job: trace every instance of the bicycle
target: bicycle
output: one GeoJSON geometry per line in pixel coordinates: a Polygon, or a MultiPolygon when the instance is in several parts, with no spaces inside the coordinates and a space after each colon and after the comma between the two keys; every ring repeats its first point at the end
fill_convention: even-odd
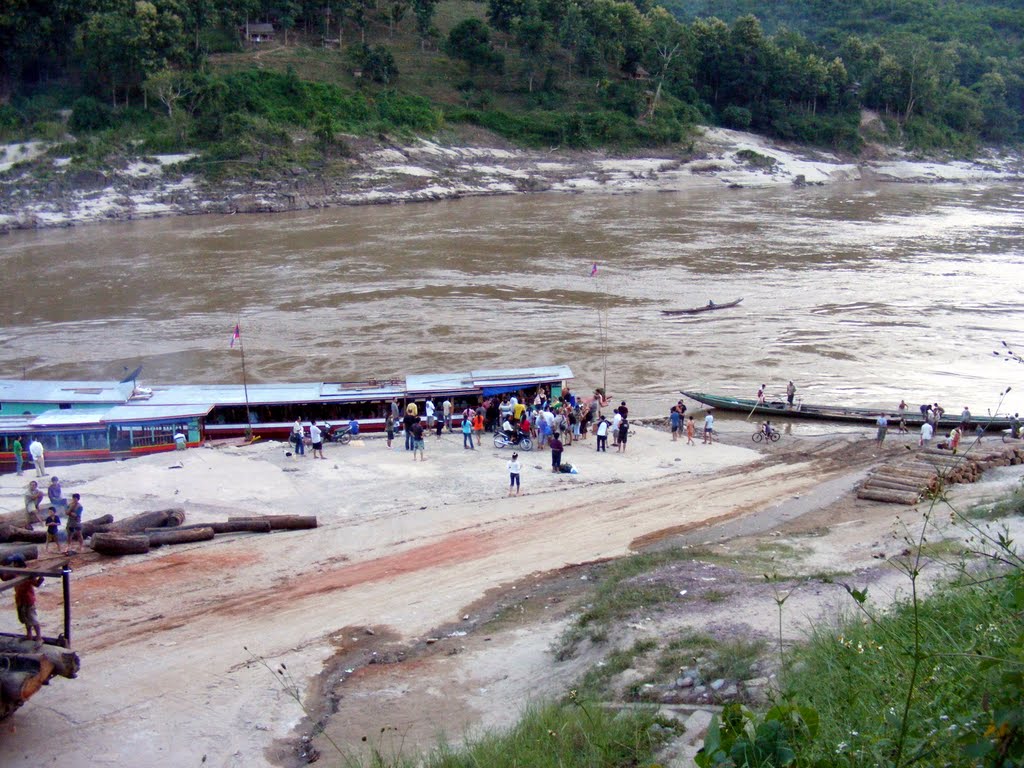
{"type": "Polygon", "coordinates": [[[519,435],[514,438],[511,438],[503,432],[495,433],[493,442],[495,447],[499,449],[511,446],[516,447],[524,451],[531,451],[533,447],[533,443],[531,439],[528,435],[519,435]]]}
{"type": "Polygon", "coordinates": [[[779,432],[773,429],[767,436],[763,430],[759,430],[752,435],[753,442],[758,443],[769,439],[772,442],[776,442],[780,439],[781,435],[779,432]]]}

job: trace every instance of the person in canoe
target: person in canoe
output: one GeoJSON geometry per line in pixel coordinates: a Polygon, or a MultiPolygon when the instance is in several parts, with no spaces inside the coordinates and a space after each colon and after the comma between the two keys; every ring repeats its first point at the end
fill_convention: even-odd
{"type": "Polygon", "coordinates": [[[715,305],[714,301],[709,299],[707,306],[708,309],[714,309],[716,305],[715,305]]]}

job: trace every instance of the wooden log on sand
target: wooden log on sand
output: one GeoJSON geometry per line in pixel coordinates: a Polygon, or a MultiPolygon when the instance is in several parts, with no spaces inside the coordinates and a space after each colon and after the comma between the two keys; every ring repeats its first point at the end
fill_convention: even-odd
{"type": "Polygon", "coordinates": [[[144,532],[148,528],[164,528],[173,514],[177,520],[177,513],[181,511],[181,520],[184,520],[184,511],[178,508],[143,512],[127,518],[96,528],[96,533],[111,533],[128,534],[144,532]]]}
{"type": "Polygon", "coordinates": [[[265,521],[269,522],[272,530],[291,530],[312,529],[317,527],[317,516],[287,515],[270,515],[266,516],[244,517],[229,517],[227,522],[248,521],[265,521]]]}
{"type": "Polygon", "coordinates": [[[6,545],[0,545],[0,561],[11,555],[17,554],[27,561],[38,559],[38,547],[33,544],[8,544],[6,545]]]}
{"type": "Polygon", "coordinates": [[[25,528],[7,524],[0,524],[0,542],[46,543],[46,534],[45,530],[30,530],[25,528]]]}
{"type": "Polygon", "coordinates": [[[47,643],[38,646],[33,642],[22,638],[0,637],[0,721],[10,715],[55,676],[75,678],[81,666],[77,654],[63,647],[47,643]]]}
{"type": "Polygon", "coordinates": [[[183,529],[179,527],[152,531],[146,533],[151,547],[176,544],[198,542],[213,539],[215,534],[212,526],[183,529]]]}
{"type": "Polygon", "coordinates": [[[922,463],[914,462],[880,467],[875,471],[917,477],[932,478],[936,475],[936,471],[932,465],[927,465],[922,463]]]}
{"type": "Polygon", "coordinates": [[[857,493],[857,498],[870,500],[911,505],[916,503],[920,498],[921,494],[887,489],[879,489],[861,488],[857,493]]]}
{"type": "Polygon", "coordinates": [[[91,545],[95,552],[106,555],[118,556],[132,554],[144,554],[150,550],[149,538],[144,534],[126,534],[106,532],[100,532],[93,535],[91,539],[91,545]]]}
{"type": "Polygon", "coordinates": [[[936,481],[938,477],[934,474],[928,477],[922,476],[910,476],[888,472],[877,472],[870,475],[868,479],[874,480],[874,479],[924,488],[931,487],[936,481]]]}
{"type": "Polygon", "coordinates": [[[55,674],[67,678],[75,678],[80,668],[80,661],[78,655],[73,651],[62,646],[46,643],[40,646],[36,646],[35,642],[26,640],[20,637],[8,637],[0,636],[0,657],[12,655],[31,658],[46,657],[53,666],[55,674]]]}
{"type": "MultiPolygon", "coordinates": [[[[185,530],[210,527],[217,534],[244,532],[269,533],[271,529],[271,524],[269,520],[258,518],[250,519],[235,519],[231,521],[189,524],[177,527],[176,530],[185,530]]],[[[147,529],[146,534],[164,529],[157,528],[158,529],[147,529]]]]}
{"type": "Polygon", "coordinates": [[[11,663],[11,668],[6,669],[0,673],[0,711],[5,711],[9,707],[12,712],[26,701],[42,687],[53,675],[53,665],[45,657],[38,660],[32,660],[21,657],[3,657],[5,662],[11,663]]]}
{"type": "Polygon", "coordinates": [[[100,517],[87,521],[83,523],[83,537],[88,537],[102,528],[102,526],[108,525],[113,522],[113,515],[107,514],[100,517]]]}
{"type": "Polygon", "coordinates": [[[895,482],[880,478],[870,477],[863,483],[862,488],[872,488],[902,491],[910,493],[921,493],[928,489],[918,484],[911,484],[895,482]]]}

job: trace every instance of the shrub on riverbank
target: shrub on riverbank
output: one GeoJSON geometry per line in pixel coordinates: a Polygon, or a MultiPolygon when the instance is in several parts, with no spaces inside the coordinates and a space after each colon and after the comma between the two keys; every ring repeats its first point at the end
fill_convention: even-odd
{"type": "Polygon", "coordinates": [[[814,709],[819,717],[818,738],[794,745],[801,765],[824,761],[831,765],[870,766],[1020,765],[1024,754],[1024,699],[1021,686],[1024,657],[1021,611],[1024,607],[1024,579],[1018,571],[1009,577],[991,573],[980,579],[963,578],[940,589],[926,600],[901,604],[890,613],[864,622],[860,616],[844,622],[837,632],[820,630],[807,645],[792,652],[793,672],[787,677],[786,697],[814,709]]]}

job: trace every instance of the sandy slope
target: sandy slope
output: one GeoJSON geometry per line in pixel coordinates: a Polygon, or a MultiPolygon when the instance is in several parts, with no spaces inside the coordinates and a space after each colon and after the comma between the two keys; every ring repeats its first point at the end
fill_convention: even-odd
{"type": "MultiPolygon", "coordinates": [[[[7,765],[182,765],[206,757],[211,765],[262,764],[272,739],[286,736],[302,714],[266,669],[251,662],[244,646],[273,664],[284,662],[303,688],[330,656],[343,628],[372,626],[411,642],[441,623],[460,620],[463,610],[494,586],[571,563],[624,554],[635,540],[660,530],[753,509],[819,482],[819,472],[809,465],[768,466],[746,447],[672,444],[666,434],[639,427],[626,455],[593,453],[593,441],[570,448],[566,457],[581,467],[579,476],[549,474],[546,453],[527,454],[523,497],[504,497],[506,454],[486,445],[475,454],[463,450],[457,434],[428,442],[428,461],[413,463],[405,451],[387,451],[379,437],[346,447],[329,447],[328,461],[287,458],[281,445],[267,444],[244,449],[196,450],[183,455],[167,454],[122,463],[59,468],[65,490],[82,492],[88,516],[109,511],[117,516],[170,503],[184,504],[191,522],[223,518],[232,513],[317,512],[323,525],[316,531],[228,537],[114,561],[89,554],[76,558],[74,585],[75,645],[84,659],[80,680],[55,682],[1,728],[7,765]]],[[[0,478],[0,494],[5,510],[18,506],[22,483],[10,475],[0,478]]],[[[55,590],[44,587],[40,611],[47,629],[56,628],[58,610],[55,590]]],[[[14,615],[4,615],[2,627],[12,629],[14,615]]]]}

